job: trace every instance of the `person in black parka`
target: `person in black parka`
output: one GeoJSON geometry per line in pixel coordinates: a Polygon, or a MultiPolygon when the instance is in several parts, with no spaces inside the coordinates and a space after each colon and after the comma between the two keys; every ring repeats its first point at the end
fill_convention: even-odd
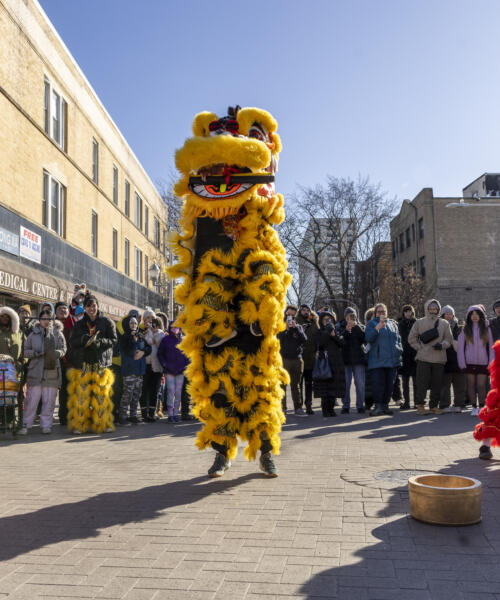
{"type": "Polygon", "coordinates": [[[343,337],[336,333],[335,329],[336,317],[333,312],[321,312],[319,316],[320,329],[317,335],[318,350],[327,352],[329,363],[333,376],[333,378],[325,380],[313,380],[314,396],[321,398],[321,402],[322,412],[324,417],[332,417],[336,416],[334,406],[336,398],[344,398],[346,386],[343,356],[343,346],[344,342],[343,337]]]}
{"type": "Polygon", "coordinates": [[[400,406],[400,410],[406,410],[410,409],[410,379],[412,379],[413,387],[413,395],[415,400],[416,392],[416,352],[408,342],[408,337],[411,329],[416,320],[414,307],[411,305],[405,305],[402,309],[402,316],[398,321],[398,327],[403,349],[402,359],[403,363],[399,369],[399,373],[402,377],[403,385],[403,391],[404,403],[400,406]]]}

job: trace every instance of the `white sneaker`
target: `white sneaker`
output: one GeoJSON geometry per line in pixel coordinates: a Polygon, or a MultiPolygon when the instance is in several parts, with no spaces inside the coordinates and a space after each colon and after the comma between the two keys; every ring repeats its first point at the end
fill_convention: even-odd
{"type": "Polygon", "coordinates": [[[71,433],[78,435],[80,435],[83,433],[80,430],[76,429],[74,429],[71,433]]]}
{"type": "Polygon", "coordinates": [[[51,428],[49,427],[45,427],[47,428],[42,428],[42,434],[51,434],[51,428]]]}
{"type": "Polygon", "coordinates": [[[473,407],[470,414],[472,415],[470,416],[478,416],[479,412],[479,411],[477,407],[473,407]]]}
{"type": "Polygon", "coordinates": [[[17,431],[17,434],[20,435],[26,435],[28,434],[28,430],[27,428],[23,426],[22,428],[17,431]]]}

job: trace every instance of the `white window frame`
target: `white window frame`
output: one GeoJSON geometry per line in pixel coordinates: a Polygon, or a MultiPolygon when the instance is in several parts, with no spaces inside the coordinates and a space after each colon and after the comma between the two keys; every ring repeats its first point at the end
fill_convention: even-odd
{"type": "Polygon", "coordinates": [[[119,177],[118,172],[118,167],[115,165],[113,165],[113,201],[115,205],[118,205],[118,181],[119,177]]]}
{"type": "Polygon", "coordinates": [[[124,238],[124,270],[125,274],[129,276],[130,274],[130,242],[128,238],[124,238]]]}
{"type": "Polygon", "coordinates": [[[113,228],[112,231],[112,240],[113,264],[113,268],[118,268],[118,233],[117,229],[113,228]]]}
{"type": "Polygon", "coordinates": [[[154,243],[155,247],[160,248],[160,224],[159,220],[155,217],[154,218],[154,243]]]}
{"type": "Polygon", "coordinates": [[[99,181],[99,145],[98,141],[94,138],[92,138],[92,180],[97,186],[99,181]]]}
{"type": "Polygon", "coordinates": [[[135,273],[135,277],[136,281],[141,282],[142,282],[142,252],[138,247],[134,246],[134,255],[135,273]]]}
{"type": "Polygon", "coordinates": [[[149,257],[146,255],[144,255],[144,278],[145,286],[149,288],[149,257]]]}
{"type": "Polygon", "coordinates": [[[91,223],[91,252],[93,257],[98,257],[98,215],[96,211],[92,210],[91,223]],[[95,229],[93,228],[95,223],[95,229]]]}
{"type": "Polygon", "coordinates": [[[134,216],[134,222],[137,227],[141,230],[142,230],[142,221],[143,217],[142,204],[142,199],[139,194],[135,191],[134,216]]]}
{"type": "Polygon", "coordinates": [[[44,80],[44,127],[45,131],[55,142],[60,148],[66,151],[66,135],[67,103],[63,96],[58,89],[53,86],[49,79],[45,77],[44,80]]]}
{"type": "Polygon", "coordinates": [[[65,237],[65,223],[66,201],[66,187],[57,180],[47,171],[43,169],[43,183],[42,206],[43,224],[49,229],[62,237],[65,237]]]}
{"type": "Polygon", "coordinates": [[[125,180],[125,194],[124,211],[126,216],[130,218],[130,182],[127,180],[125,180]]]}

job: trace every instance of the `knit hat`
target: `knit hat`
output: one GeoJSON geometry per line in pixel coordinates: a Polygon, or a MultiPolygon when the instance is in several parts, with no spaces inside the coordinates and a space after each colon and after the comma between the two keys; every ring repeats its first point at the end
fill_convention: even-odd
{"type": "Polygon", "coordinates": [[[348,314],[352,314],[356,315],[356,311],[355,309],[351,307],[347,307],[344,312],[344,316],[345,318],[348,314]]]}
{"type": "Polygon", "coordinates": [[[139,311],[135,309],[131,309],[128,313],[128,315],[126,316],[132,317],[132,316],[136,318],[137,319],[139,319],[140,315],[139,311]]]}
{"type": "Polygon", "coordinates": [[[500,307],[500,299],[498,300],[496,300],[493,305],[493,310],[494,310],[498,307],[500,307]]]}
{"type": "Polygon", "coordinates": [[[455,318],[455,311],[453,307],[449,305],[445,305],[442,309],[441,314],[443,315],[447,313],[451,313],[455,318]]]}
{"type": "Polygon", "coordinates": [[[150,317],[155,318],[156,316],[153,310],[146,308],[143,313],[142,318],[144,322],[146,318],[150,317]]]}
{"type": "Polygon", "coordinates": [[[31,317],[31,309],[29,305],[27,304],[26,304],[18,307],[17,312],[20,313],[18,312],[22,310],[26,311],[31,317]]]}
{"type": "Polygon", "coordinates": [[[441,306],[438,300],[434,299],[429,299],[425,304],[425,312],[427,313],[430,307],[431,308],[433,306],[438,309],[438,314],[440,314],[441,308],[441,306]]]}

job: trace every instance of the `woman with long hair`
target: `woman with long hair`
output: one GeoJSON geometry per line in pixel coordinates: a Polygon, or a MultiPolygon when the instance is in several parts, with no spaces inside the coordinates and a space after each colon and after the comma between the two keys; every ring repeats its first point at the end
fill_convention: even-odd
{"type": "Polygon", "coordinates": [[[480,409],[485,404],[487,389],[488,365],[494,358],[495,354],[493,348],[494,340],[487,320],[485,308],[481,305],[471,305],[467,311],[466,322],[463,330],[458,337],[458,364],[461,370],[467,374],[467,388],[469,399],[472,404],[471,416],[476,416],[480,413],[477,404],[478,397],[480,409]]]}

